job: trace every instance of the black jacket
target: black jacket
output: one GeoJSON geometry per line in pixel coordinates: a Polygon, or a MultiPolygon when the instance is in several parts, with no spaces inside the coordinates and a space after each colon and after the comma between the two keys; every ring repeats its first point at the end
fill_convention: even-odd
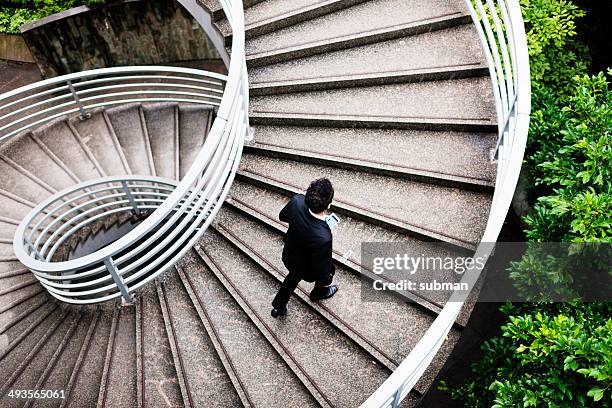
{"type": "Polygon", "coordinates": [[[280,211],[279,220],[289,223],[289,228],[283,239],[285,244],[282,258],[284,263],[291,272],[302,274],[302,278],[311,282],[333,276],[335,269],[332,260],[332,233],[326,222],[313,216],[305,203],[304,195],[299,194],[294,196],[286,206],[280,211]]]}

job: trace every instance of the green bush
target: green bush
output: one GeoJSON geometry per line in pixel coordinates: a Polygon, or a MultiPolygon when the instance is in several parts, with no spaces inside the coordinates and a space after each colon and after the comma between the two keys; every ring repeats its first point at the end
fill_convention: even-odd
{"type": "Polygon", "coordinates": [[[75,7],[82,5],[99,5],[108,2],[107,0],[37,0],[33,1],[29,0],[4,0],[0,2],[0,32],[5,33],[19,33],[19,27],[26,23],[75,7]]]}
{"type": "Polygon", "coordinates": [[[538,311],[534,313],[532,305],[513,306],[509,305],[501,309],[509,316],[509,322],[502,327],[502,335],[487,341],[483,346],[484,358],[472,366],[473,375],[464,387],[456,389],[443,383],[441,389],[448,391],[455,399],[465,402],[467,406],[477,408],[492,407],[610,407],[612,399],[612,317],[611,303],[562,303],[538,305],[538,311]]]}
{"type": "Polygon", "coordinates": [[[573,85],[574,93],[567,98],[567,104],[561,108],[553,101],[543,110],[537,112],[532,124],[532,133],[539,132],[541,149],[532,156],[536,164],[532,176],[537,186],[543,186],[548,194],[538,198],[533,209],[535,213],[524,218],[528,226],[527,235],[531,241],[599,241],[612,242],[612,91],[603,73],[596,76],[581,76],[574,79],[573,85]],[[543,116],[548,120],[544,124],[543,116]]]}

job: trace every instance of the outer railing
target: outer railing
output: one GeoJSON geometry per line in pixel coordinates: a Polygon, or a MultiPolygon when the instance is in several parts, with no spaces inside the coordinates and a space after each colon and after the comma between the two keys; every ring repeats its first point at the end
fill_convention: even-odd
{"type": "MultiPolygon", "coordinates": [[[[511,202],[520,172],[528,133],[531,94],[529,64],[526,38],[521,11],[518,0],[465,0],[484,50],[490,72],[496,106],[498,122],[498,140],[493,159],[497,160],[497,172],[495,189],[487,225],[480,244],[475,253],[474,258],[488,258],[497,239],[511,202]]],[[[410,353],[392,374],[363,404],[363,408],[397,407],[419,380],[443,344],[464,303],[464,298],[451,297],[433,323],[410,353]]],[[[473,288],[482,270],[475,267],[465,272],[462,281],[473,288]]]]}
{"type": "MultiPolygon", "coordinates": [[[[170,267],[193,246],[209,225],[226,197],[235,175],[245,139],[250,137],[248,113],[248,89],[244,44],[244,17],[240,0],[221,0],[222,5],[234,33],[228,76],[198,70],[173,67],[120,67],[80,72],[43,81],[0,95],[0,142],[9,142],[16,135],[56,118],[77,113],[84,121],[95,108],[138,102],[172,102],[208,105],[217,109],[216,118],[202,148],[188,172],[179,183],[161,178],[142,176],[109,177],[79,184],[52,197],[39,205],[22,221],[15,234],[14,251],[19,260],[32,271],[47,290],[58,299],[71,303],[96,303],[122,296],[130,302],[132,293],[170,267]],[[82,229],[98,221],[124,213],[145,211],[151,214],[132,231],[104,248],[82,257],[67,261],[53,260],[59,248],[82,229]]],[[[197,10],[195,0],[180,0],[188,9],[197,10]]]]}

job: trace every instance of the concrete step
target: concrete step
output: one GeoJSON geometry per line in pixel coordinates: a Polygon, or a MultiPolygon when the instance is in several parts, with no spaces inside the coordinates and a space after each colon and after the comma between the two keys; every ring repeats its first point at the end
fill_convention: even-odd
{"type": "Polygon", "coordinates": [[[213,21],[218,21],[226,17],[222,7],[220,1],[216,0],[198,0],[197,2],[210,14],[213,21]]]}
{"type": "Polygon", "coordinates": [[[107,355],[109,339],[113,328],[113,323],[112,314],[107,311],[102,311],[96,322],[92,333],[86,339],[81,347],[75,366],[68,383],[66,387],[66,397],[61,403],[60,408],[95,407],[97,403],[107,355]]]}
{"type": "Polygon", "coordinates": [[[302,90],[323,89],[341,86],[359,86],[389,83],[440,79],[463,75],[488,75],[488,71],[483,70],[483,57],[479,38],[472,26],[466,24],[441,30],[340,50],[249,69],[251,93],[298,91],[302,90]]]}
{"type": "Polygon", "coordinates": [[[0,328],[0,354],[6,351],[9,345],[14,344],[20,338],[28,335],[29,331],[38,324],[45,320],[58,306],[53,302],[49,302],[46,295],[34,297],[18,305],[0,316],[0,321],[4,322],[0,328]]]}
{"type": "Polygon", "coordinates": [[[103,175],[102,169],[93,157],[93,155],[80,139],[75,134],[66,121],[58,121],[38,129],[32,133],[37,141],[55,156],[82,181],[99,177],[103,175]]]}
{"type": "Polygon", "coordinates": [[[3,369],[0,372],[0,383],[3,389],[9,380],[14,380],[13,376],[18,375],[17,371],[23,364],[32,360],[40,348],[42,348],[60,325],[66,319],[66,314],[56,309],[43,320],[34,323],[25,331],[23,336],[15,339],[0,355],[0,363],[3,369]]]}
{"type": "Polygon", "coordinates": [[[169,341],[167,335],[161,308],[155,287],[150,285],[142,290],[136,304],[137,310],[137,327],[139,355],[139,361],[142,366],[138,381],[140,390],[139,406],[184,406],[183,399],[169,341]]]}
{"type": "MultiPolygon", "coordinates": [[[[45,290],[41,285],[36,282],[31,282],[27,285],[18,289],[12,290],[7,293],[3,294],[0,298],[0,313],[12,308],[13,306],[18,304],[37,295],[45,290]]],[[[0,325],[4,324],[4,321],[0,320],[0,325]]]]}
{"type": "MultiPolygon", "coordinates": [[[[268,0],[259,3],[245,10],[245,34],[247,39],[271,32],[305,21],[318,17],[364,2],[365,0],[326,0],[322,1],[304,0],[268,0]]],[[[215,23],[222,33],[229,41],[231,36],[231,30],[227,19],[223,19],[215,23]]]]}
{"type": "MultiPolygon", "coordinates": [[[[48,368],[46,375],[42,376],[36,386],[37,389],[58,390],[66,390],[80,357],[81,353],[91,340],[94,333],[96,325],[100,317],[100,313],[87,313],[80,321],[69,340],[69,342],[62,351],[54,365],[48,368]]],[[[37,408],[57,406],[57,401],[42,399],[37,399],[30,406],[37,408]]]]}
{"type": "Polygon", "coordinates": [[[179,163],[178,150],[178,107],[175,105],[144,105],[143,109],[155,165],[156,174],[161,177],[172,179],[178,179],[178,167],[179,163]]]}
{"type": "Polygon", "coordinates": [[[13,318],[21,313],[22,308],[27,308],[42,298],[46,298],[47,297],[41,293],[45,292],[43,288],[39,287],[38,289],[16,299],[3,301],[0,305],[0,327],[4,326],[13,320],[13,318]]]}
{"type": "Polygon", "coordinates": [[[249,40],[246,46],[248,65],[255,66],[276,62],[383,41],[450,27],[471,22],[463,4],[458,1],[434,0],[424,4],[417,0],[372,0],[354,6],[257,37],[249,40]]]}
{"type": "Polygon", "coordinates": [[[102,169],[105,175],[109,176],[130,174],[130,170],[118,140],[106,118],[103,111],[94,111],[89,119],[83,121],[76,119],[70,121],[70,125],[74,128],[83,145],[91,152],[102,169]]]}
{"type": "Polygon", "coordinates": [[[215,348],[243,401],[244,405],[274,407],[311,407],[318,406],[316,401],[288,366],[261,334],[249,318],[215,277],[215,275],[193,256],[187,256],[178,269],[181,280],[188,292],[215,348]],[[270,382],[274,378],[274,393],[270,393],[270,382]]]}
{"type": "Polygon", "coordinates": [[[256,128],[254,142],[244,148],[251,154],[283,158],[291,158],[305,163],[320,164],[424,182],[471,189],[492,191],[496,172],[495,166],[490,162],[490,153],[496,142],[496,134],[489,134],[465,132],[436,132],[426,131],[330,128],[286,127],[262,126],[256,128]]]}
{"type": "Polygon", "coordinates": [[[181,106],[179,109],[179,152],[180,176],[181,180],[191,166],[201,148],[212,125],[214,119],[211,109],[207,108],[198,107],[181,106]]]}
{"type": "Polygon", "coordinates": [[[429,81],[434,81],[482,76],[488,73],[488,67],[478,64],[470,64],[468,65],[460,65],[400,71],[377,72],[354,75],[336,76],[329,76],[317,78],[272,82],[266,82],[250,84],[251,95],[256,96],[298,92],[316,91],[343,88],[372,86],[429,81]]]}
{"type": "MultiPolygon", "coordinates": [[[[5,157],[0,159],[0,174],[2,174],[2,183],[0,187],[0,195],[13,200],[33,207],[57,191],[40,179],[40,178],[26,170],[11,159],[5,157]]],[[[3,215],[10,216],[3,211],[3,215]]]]}
{"type": "Polygon", "coordinates": [[[428,240],[435,240],[470,249],[474,249],[484,229],[488,215],[491,196],[488,194],[380,176],[324,166],[303,164],[295,161],[254,156],[247,154],[243,155],[239,179],[248,179],[251,184],[256,184],[288,194],[303,192],[312,180],[322,177],[328,177],[334,185],[335,194],[332,210],[428,240]]]}
{"type": "Polygon", "coordinates": [[[8,278],[15,276],[21,276],[23,277],[31,272],[18,262],[6,262],[0,263],[0,279],[8,278]]]}
{"type": "Polygon", "coordinates": [[[269,338],[274,340],[289,355],[301,372],[305,373],[327,404],[333,406],[357,406],[367,398],[387,377],[391,371],[380,364],[351,340],[322,318],[306,304],[301,301],[290,303],[287,318],[278,320],[268,317],[271,309],[270,303],[279,287],[278,282],[264,272],[229,244],[215,236],[213,232],[207,232],[208,239],[195,249],[208,266],[258,327],[269,333],[269,338]],[[351,373],[352,379],[350,383],[345,382],[347,373],[351,373]]]}
{"type": "Polygon", "coordinates": [[[153,164],[153,158],[151,152],[151,147],[144,116],[139,105],[129,105],[116,108],[105,110],[116,137],[120,144],[130,169],[133,174],[142,175],[155,175],[155,170],[153,164]]]}
{"type": "MultiPolygon", "coordinates": [[[[493,99],[489,78],[483,77],[451,80],[339,89],[253,97],[251,101],[251,110],[254,117],[270,115],[281,115],[288,118],[311,117],[324,119],[330,117],[338,121],[344,120],[350,123],[356,118],[361,121],[374,120],[400,124],[408,122],[472,124],[486,126],[496,126],[493,99]]],[[[254,124],[259,124],[262,120],[256,120],[254,124]]]]}
{"type": "Polygon", "coordinates": [[[43,337],[32,349],[19,365],[12,371],[10,376],[4,383],[2,390],[10,389],[33,390],[39,382],[54,365],[62,352],[70,341],[70,339],[76,328],[80,319],[78,315],[70,313],[66,313],[64,317],[60,319],[60,322],[53,330],[47,331],[43,337]]]}
{"type": "Polygon", "coordinates": [[[18,224],[17,220],[12,219],[5,216],[0,216],[0,238],[5,239],[10,239],[12,240],[16,231],[18,224]]]}
{"type": "Polygon", "coordinates": [[[241,400],[233,386],[230,378],[225,370],[187,293],[181,283],[175,271],[167,271],[158,287],[158,294],[168,336],[173,352],[174,361],[177,368],[183,396],[186,407],[216,407],[241,406],[241,400]]]}
{"type": "Polygon", "coordinates": [[[105,363],[97,404],[98,408],[109,406],[131,408],[137,406],[136,368],[135,311],[133,306],[126,306],[117,308],[113,317],[113,327],[110,334],[105,363]]]}
{"type": "Polygon", "coordinates": [[[6,278],[1,281],[2,285],[0,288],[0,299],[7,295],[34,284],[38,282],[37,278],[32,274],[28,275],[22,275],[6,278]]]}
{"type": "Polygon", "coordinates": [[[17,225],[33,208],[35,203],[31,202],[28,200],[24,200],[19,197],[0,188],[0,208],[2,208],[2,216],[8,219],[18,221],[17,225]]]}
{"type": "Polygon", "coordinates": [[[78,182],[76,175],[48,149],[29,133],[22,135],[3,146],[2,150],[0,154],[5,162],[9,163],[14,167],[21,168],[21,172],[32,175],[57,191],[62,190],[78,182]]]}

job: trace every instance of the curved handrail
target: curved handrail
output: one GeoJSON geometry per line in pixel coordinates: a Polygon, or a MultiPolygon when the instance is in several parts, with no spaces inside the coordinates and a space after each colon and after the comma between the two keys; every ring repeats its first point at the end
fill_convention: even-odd
{"type": "MultiPolygon", "coordinates": [[[[498,139],[494,157],[498,163],[495,189],[487,224],[474,258],[488,259],[500,232],[512,199],[519,175],[526,145],[531,104],[530,72],[526,36],[520,6],[518,0],[485,0],[486,5],[480,0],[465,0],[483,47],[490,73],[498,120],[498,139]]],[[[419,380],[445,341],[464,304],[465,294],[459,295],[454,294],[410,353],[381,386],[362,404],[362,408],[397,407],[419,380]]],[[[483,269],[475,265],[463,275],[461,283],[467,283],[469,288],[474,287],[483,269]]]]}
{"type": "MultiPolygon", "coordinates": [[[[191,248],[209,225],[225,199],[235,175],[245,139],[249,137],[248,98],[244,40],[244,19],[242,5],[238,0],[221,0],[222,5],[234,32],[228,75],[187,68],[171,67],[114,67],[80,72],[44,80],[0,95],[0,143],[43,123],[74,113],[86,118],[91,109],[135,102],[183,102],[201,104],[217,108],[217,114],[211,129],[193,164],[179,183],[148,176],[103,178],[79,184],[57,194],[35,207],[17,228],[13,247],[18,260],[31,270],[47,290],[58,299],[71,303],[97,303],[121,296],[130,301],[131,293],[170,267],[191,248]],[[52,261],[57,249],[81,228],[103,217],[134,210],[134,206],[153,212],[132,231],[104,248],[79,258],[67,261],[52,261]]],[[[188,3],[196,0],[180,0],[188,3]]]]}

